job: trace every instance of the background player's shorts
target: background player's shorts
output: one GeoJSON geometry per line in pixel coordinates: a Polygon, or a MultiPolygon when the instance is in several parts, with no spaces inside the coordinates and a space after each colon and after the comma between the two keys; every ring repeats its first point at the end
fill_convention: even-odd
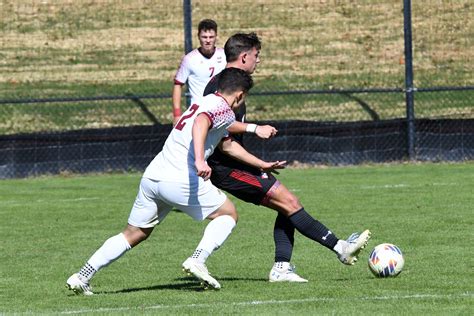
{"type": "Polygon", "coordinates": [[[278,187],[280,183],[271,173],[254,173],[237,169],[233,169],[226,177],[217,177],[213,178],[211,173],[211,181],[213,181],[214,185],[223,190],[244,201],[258,205],[266,205],[269,198],[271,197],[272,191],[278,187]]]}
{"type": "Polygon", "coordinates": [[[190,216],[195,220],[201,221],[219,208],[225,202],[227,198],[225,194],[214,186],[210,181],[205,181],[201,178],[196,178],[197,181],[190,183],[183,183],[151,180],[147,178],[142,178],[140,184],[138,193],[128,219],[128,224],[142,228],[153,227],[164,220],[173,207],[177,208],[190,216]]]}

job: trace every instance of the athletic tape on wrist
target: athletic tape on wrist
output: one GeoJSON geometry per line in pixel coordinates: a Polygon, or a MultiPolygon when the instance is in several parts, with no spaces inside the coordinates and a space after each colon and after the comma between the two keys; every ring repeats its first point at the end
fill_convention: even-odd
{"type": "Polygon", "coordinates": [[[173,112],[174,117],[180,117],[182,113],[180,108],[175,108],[174,107],[173,112]]]}
{"type": "Polygon", "coordinates": [[[257,125],[255,124],[247,124],[246,128],[246,132],[255,133],[257,128],[257,125]]]}

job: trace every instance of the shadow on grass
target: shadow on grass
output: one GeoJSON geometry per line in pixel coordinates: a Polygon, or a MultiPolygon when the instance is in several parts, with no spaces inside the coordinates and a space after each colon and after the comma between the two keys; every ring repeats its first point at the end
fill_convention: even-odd
{"type": "MultiPolygon", "coordinates": [[[[145,287],[132,288],[128,288],[115,291],[106,291],[94,292],[94,294],[108,294],[127,293],[145,291],[168,290],[193,291],[191,292],[202,292],[206,291],[200,284],[198,280],[192,277],[184,277],[180,278],[177,278],[174,280],[185,283],[180,283],[164,284],[145,287]]],[[[268,280],[264,278],[239,278],[229,277],[227,278],[218,278],[219,281],[227,281],[264,282],[268,282],[268,280]]]]}

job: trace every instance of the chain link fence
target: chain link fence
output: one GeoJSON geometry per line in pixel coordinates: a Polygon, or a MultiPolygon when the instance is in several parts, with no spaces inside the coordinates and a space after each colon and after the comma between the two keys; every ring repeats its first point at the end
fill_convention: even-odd
{"type": "MultiPolygon", "coordinates": [[[[42,1],[4,0],[0,4],[0,178],[72,171],[78,172],[123,169],[143,169],[159,150],[171,127],[171,92],[174,75],[184,51],[183,6],[182,1],[98,1],[42,1]]],[[[407,109],[405,95],[405,71],[403,1],[355,1],[304,0],[295,2],[285,0],[193,1],[191,2],[194,43],[197,23],[204,18],[214,18],[219,24],[219,47],[232,33],[256,31],[262,40],[261,64],[254,75],[256,85],[248,99],[248,120],[270,122],[280,129],[279,137],[265,143],[248,136],[248,148],[267,159],[273,158],[314,163],[353,163],[407,159],[407,109]]],[[[468,160],[474,157],[474,137],[473,18],[474,4],[471,0],[430,1],[412,3],[415,134],[415,160],[468,160]]]]}

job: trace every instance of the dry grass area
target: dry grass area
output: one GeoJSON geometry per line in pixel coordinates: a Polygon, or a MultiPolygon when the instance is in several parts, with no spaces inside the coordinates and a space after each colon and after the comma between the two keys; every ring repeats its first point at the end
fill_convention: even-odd
{"type": "Polygon", "coordinates": [[[138,1],[119,2],[115,1],[44,1],[31,3],[31,1],[4,1],[1,8],[3,13],[1,63],[3,70],[0,80],[14,82],[57,81],[77,83],[109,81],[122,82],[163,78],[165,72],[171,80],[182,45],[182,30],[180,21],[181,9],[177,2],[174,8],[170,4],[138,1]]]}
{"type": "MultiPolygon", "coordinates": [[[[122,83],[147,80],[171,81],[183,51],[183,35],[182,1],[157,0],[123,1],[97,0],[44,0],[40,1],[4,0],[0,3],[0,84],[18,84],[30,82],[97,83],[122,83]]],[[[304,77],[316,82],[324,77],[334,78],[334,85],[390,86],[399,85],[404,74],[402,1],[384,0],[375,1],[283,0],[193,0],[193,25],[203,18],[213,17],[219,24],[220,46],[228,36],[237,31],[257,31],[263,41],[262,64],[255,76],[262,78],[281,78],[304,77]]],[[[415,68],[420,74],[416,79],[432,76],[430,80],[462,85],[474,85],[473,0],[431,1],[413,2],[415,68]],[[449,74],[452,78],[444,78],[438,74],[449,74]]]]}
{"type": "MultiPolygon", "coordinates": [[[[172,80],[184,50],[183,8],[181,0],[1,0],[0,5],[0,99],[135,94],[170,94],[172,80]]],[[[262,39],[261,63],[255,75],[259,91],[323,88],[404,87],[404,67],[403,0],[355,0],[192,0],[193,44],[197,44],[196,25],[202,18],[214,18],[219,24],[219,47],[232,33],[256,31],[262,39]]],[[[469,0],[412,1],[415,81],[417,87],[474,85],[474,47],[473,20],[474,2],[469,0]]],[[[3,105],[0,109],[0,134],[146,124],[151,123],[134,102],[84,102],[76,104],[66,103],[3,105]]],[[[347,121],[373,119],[357,100],[334,96],[312,97],[292,96],[249,98],[248,103],[253,119],[305,119],[347,121]]],[[[429,117],[473,117],[472,105],[468,94],[440,100],[433,98],[418,103],[417,115],[429,117]]],[[[405,115],[405,100],[401,97],[363,95],[364,100],[381,119],[399,118],[405,115]]],[[[146,100],[148,108],[159,122],[171,122],[170,99],[146,100]]]]}

